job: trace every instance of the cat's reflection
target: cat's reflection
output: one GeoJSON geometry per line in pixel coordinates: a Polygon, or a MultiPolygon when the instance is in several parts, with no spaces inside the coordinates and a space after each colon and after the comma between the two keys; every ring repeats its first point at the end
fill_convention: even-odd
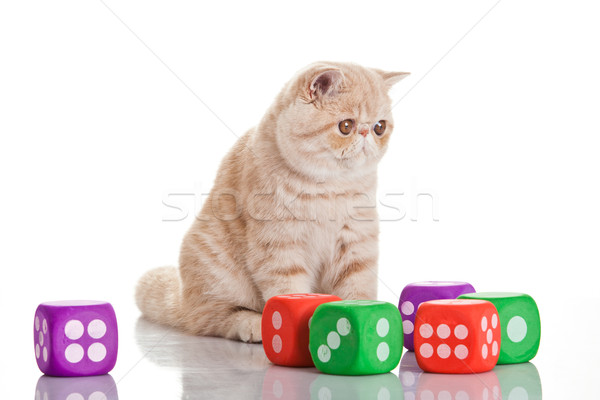
{"type": "Polygon", "coordinates": [[[39,378],[37,383],[35,395],[35,400],[118,400],[117,388],[114,380],[110,375],[106,375],[83,377],[53,377],[44,375],[39,378]]]}
{"type": "Polygon", "coordinates": [[[531,363],[507,365],[499,365],[489,372],[477,374],[435,374],[423,372],[418,366],[413,352],[407,352],[402,359],[400,365],[399,377],[404,386],[405,400],[428,399],[466,399],[473,400],[484,399],[488,400],[511,399],[527,399],[531,400],[542,399],[542,393],[540,376],[535,366],[531,363]]]}
{"type": "Polygon", "coordinates": [[[252,399],[261,397],[263,379],[269,363],[260,344],[250,344],[219,338],[187,335],[171,328],[152,323],[143,318],[138,318],[135,331],[136,342],[147,359],[162,367],[175,368],[181,370],[182,399],[225,398],[237,398],[252,399]]]}

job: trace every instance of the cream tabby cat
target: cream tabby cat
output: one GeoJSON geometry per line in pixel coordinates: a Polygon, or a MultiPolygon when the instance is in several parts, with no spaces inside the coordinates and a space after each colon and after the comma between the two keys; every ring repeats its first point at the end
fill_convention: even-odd
{"type": "Polygon", "coordinates": [[[198,217],[183,240],[179,268],[165,267],[152,270],[142,277],[138,285],[136,299],[141,312],[150,320],[177,327],[193,334],[218,336],[250,342],[261,342],[261,312],[267,299],[278,294],[312,292],[331,293],[345,299],[375,299],[377,294],[378,218],[374,205],[377,165],[385,152],[393,126],[388,88],[409,74],[400,72],[385,72],[347,63],[322,62],[309,65],[287,83],[259,124],[240,138],[222,162],[213,188],[198,217]]]}

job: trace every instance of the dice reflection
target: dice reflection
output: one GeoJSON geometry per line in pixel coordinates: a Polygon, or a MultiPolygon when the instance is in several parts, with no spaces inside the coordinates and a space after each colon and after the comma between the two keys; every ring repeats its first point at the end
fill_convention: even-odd
{"type": "Polygon", "coordinates": [[[417,390],[417,399],[424,400],[434,399],[461,400],[498,400],[502,399],[501,388],[499,380],[494,371],[475,374],[440,374],[424,373],[420,378],[417,390]]]}
{"type": "Polygon", "coordinates": [[[418,365],[415,354],[414,352],[407,352],[401,359],[399,371],[399,378],[402,384],[404,392],[404,400],[415,400],[416,396],[418,383],[421,376],[424,372],[418,365]]]}
{"type": "Polygon", "coordinates": [[[345,376],[321,374],[310,386],[310,396],[311,400],[366,400],[371,399],[375,400],[386,399],[404,399],[402,385],[397,376],[391,373],[386,374],[357,376],[345,376]]]}
{"type": "Polygon", "coordinates": [[[118,394],[116,385],[114,379],[109,375],[104,375],[84,377],[55,377],[43,375],[38,380],[35,393],[35,400],[118,400],[118,394]]]}
{"type": "Polygon", "coordinates": [[[541,380],[537,368],[531,363],[520,363],[522,364],[502,365],[496,366],[494,370],[500,382],[502,394],[504,399],[527,399],[531,400],[538,399],[542,399],[542,391],[541,380]]]}
{"type": "Polygon", "coordinates": [[[405,354],[400,363],[399,379],[403,387],[405,400],[427,400],[442,399],[446,400],[509,399],[519,399],[542,400],[542,389],[540,376],[534,364],[528,363],[505,365],[500,365],[488,372],[477,374],[438,374],[423,372],[418,366],[414,353],[410,352],[405,354]]]}
{"type": "Polygon", "coordinates": [[[284,399],[288,400],[307,399],[311,385],[319,376],[319,372],[314,368],[292,368],[272,365],[267,370],[263,382],[262,399],[267,400],[284,399]]]}

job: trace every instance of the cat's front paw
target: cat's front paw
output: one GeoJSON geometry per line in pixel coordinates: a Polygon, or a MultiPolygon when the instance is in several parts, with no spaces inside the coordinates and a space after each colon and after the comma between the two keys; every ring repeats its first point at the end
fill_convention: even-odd
{"type": "Polygon", "coordinates": [[[259,343],[262,341],[261,330],[261,320],[262,314],[254,313],[250,314],[241,321],[240,321],[238,333],[240,340],[244,342],[253,343],[259,343]]]}

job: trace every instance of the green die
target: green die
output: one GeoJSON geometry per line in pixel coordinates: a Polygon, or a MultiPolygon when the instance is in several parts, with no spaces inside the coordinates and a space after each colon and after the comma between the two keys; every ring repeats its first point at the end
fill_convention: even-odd
{"type": "Polygon", "coordinates": [[[541,332],[541,327],[539,311],[534,299],[530,295],[519,293],[495,292],[481,292],[477,293],[465,294],[458,297],[460,299],[477,299],[491,301],[498,310],[501,328],[501,344],[498,364],[510,364],[527,362],[535,356],[539,348],[541,332]]]}
{"type": "Polygon", "coordinates": [[[313,315],[310,325],[309,349],[316,368],[325,373],[341,375],[361,375],[387,373],[398,365],[402,353],[403,343],[402,321],[398,308],[394,305],[386,302],[365,300],[349,300],[326,303],[318,306],[313,315]]]}

